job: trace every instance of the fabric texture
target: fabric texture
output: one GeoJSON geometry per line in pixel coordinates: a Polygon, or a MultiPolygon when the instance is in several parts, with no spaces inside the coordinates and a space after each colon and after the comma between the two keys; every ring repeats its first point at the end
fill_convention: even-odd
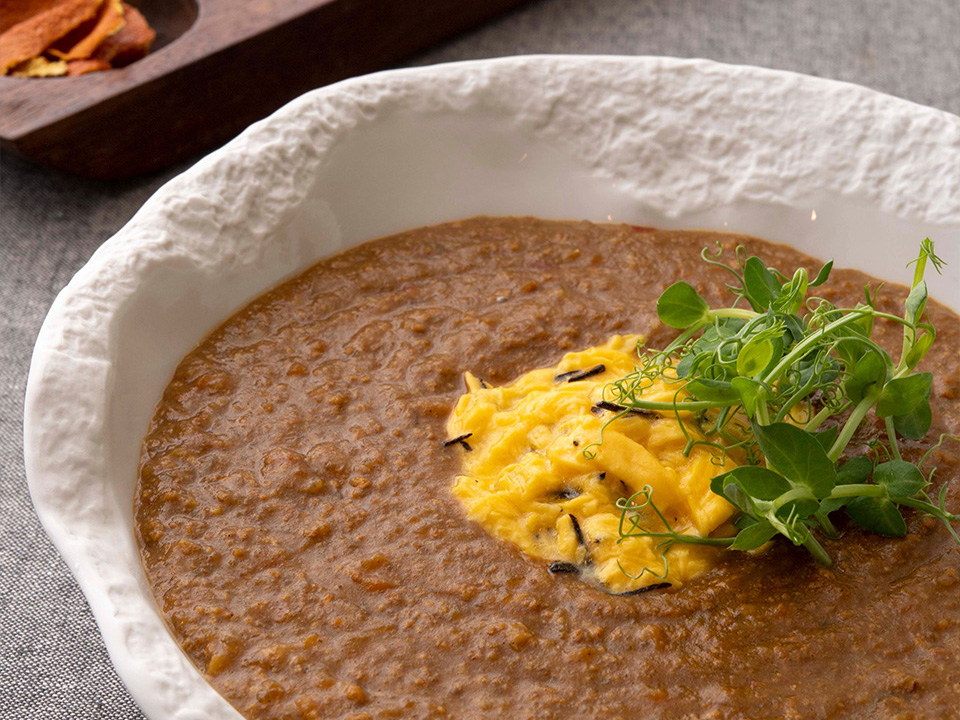
{"type": "MultiPolygon", "coordinates": [[[[0,452],[0,719],[138,720],[144,717],[115,674],[85,599],[66,566],[42,530],[26,489],[22,452],[23,396],[33,343],[44,316],[56,294],[102,242],[119,229],[163,182],[186,168],[187,164],[155,175],[121,182],[88,182],[38,167],[5,153],[0,160],[0,452]]],[[[955,0],[751,0],[543,0],[526,6],[410,60],[409,65],[529,53],[634,54],[696,57],[789,70],[853,82],[960,115],[960,7],[955,0]]]]}

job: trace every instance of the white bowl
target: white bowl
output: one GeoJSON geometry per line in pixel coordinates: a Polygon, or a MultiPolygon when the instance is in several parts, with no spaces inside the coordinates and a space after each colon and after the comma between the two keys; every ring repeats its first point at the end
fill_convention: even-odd
{"type": "Polygon", "coordinates": [[[725,229],[755,234],[884,278],[900,280],[922,237],[930,235],[949,264],[947,275],[931,280],[932,295],[960,310],[960,118],[855,86],[783,72],[667,58],[529,56],[378,73],[314,91],[297,99],[160,189],[122,230],[102,246],[55,300],[37,339],[26,395],[25,450],[28,481],[38,515],[87,596],[118,672],[148,717],[154,720],[240,717],[204,680],[171,637],[160,615],[141,567],[132,521],[139,446],[154,407],[180,359],[209,331],[249,299],[324,256],[362,241],[417,226],[483,213],[620,221],[655,226],[725,229]]]}

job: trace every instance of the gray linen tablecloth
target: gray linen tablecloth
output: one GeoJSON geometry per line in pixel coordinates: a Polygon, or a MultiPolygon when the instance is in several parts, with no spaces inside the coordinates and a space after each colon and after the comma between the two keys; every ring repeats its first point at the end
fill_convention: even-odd
{"type": "MultiPolygon", "coordinates": [[[[61,558],[45,536],[29,501],[22,459],[22,401],[33,342],[45,314],[57,292],[102,242],[118,230],[157,187],[187,166],[132,181],[106,183],[85,181],[32,166],[7,154],[0,165],[0,333],[0,607],[0,719],[134,719],[143,717],[115,674],[87,604],[61,558]]],[[[412,65],[516,54],[547,53],[639,54],[697,57],[790,70],[853,82],[960,115],[960,5],[957,0],[545,0],[532,4],[411,60],[412,65]]]]}

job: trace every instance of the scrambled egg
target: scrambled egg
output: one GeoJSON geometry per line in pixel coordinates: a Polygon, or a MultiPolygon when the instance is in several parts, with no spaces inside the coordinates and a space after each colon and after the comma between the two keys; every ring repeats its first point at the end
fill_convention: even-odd
{"type": "MultiPolygon", "coordinates": [[[[452,489],[470,517],[496,537],[515,544],[528,555],[550,562],[553,572],[579,572],[582,578],[612,593],[632,592],[665,581],[677,586],[708,568],[717,550],[710,547],[676,544],[665,553],[651,537],[620,537],[621,512],[616,502],[650,486],[652,500],[676,531],[705,537],[722,527],[735,509],[709,489],[712,477],[735,467],[731,459],[717,466],[709,448],[697,446],[685,457],[686,438],[673,413],[628,414],[603,427],[616,413],[597,409],[605,385],[635,370],[637,336],[615,336],[604,345],[565,355],[557,367],[531,371],[505,387],[490,387],[467,372],[468,392],[459,399],[446,427],[452,441],[463,438],[462,469],[452,489]],[[563,375],[574,371],[594,369],[594,374],[563,375]]],[[[676,388],[661,383],[644,392],[644,399],[672,402],[676,388]]],[[[649,507],[641,511],[642,528],[659,533],[666,528],[649,507]]],[[[688,424],[687,431],[697,437],[697,431],[688,424]]]]}

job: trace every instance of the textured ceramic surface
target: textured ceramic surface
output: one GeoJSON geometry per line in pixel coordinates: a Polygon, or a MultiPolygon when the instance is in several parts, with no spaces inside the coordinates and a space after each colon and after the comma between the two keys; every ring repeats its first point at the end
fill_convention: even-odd
{"type": "Polygon", "coordinates": [[[899,279],[919,240],[930,234],[950,264],[949,273],[931,284],[934,296],[960,309],[960,118],[848,84],[754,68],[672,58],[560,57],[511,58],[374,74],[315,91],[291,103],[159,190],[118,234],[105,243],[56,299],[37,339],[26,396],[25,437],[27,475],[37,512],[90,601],[116,668],[145,712],[152,720],[220,720],[240,716],[210,688],[176,645],[160,617],[141,568],[131,524],[139,444],[157,400],[180,358],[231,311],[301,268],[344,247],[407,228],[482,213],[624,221],[664,227],[705,227],[754,233],[883,277],[899,279]]]}

